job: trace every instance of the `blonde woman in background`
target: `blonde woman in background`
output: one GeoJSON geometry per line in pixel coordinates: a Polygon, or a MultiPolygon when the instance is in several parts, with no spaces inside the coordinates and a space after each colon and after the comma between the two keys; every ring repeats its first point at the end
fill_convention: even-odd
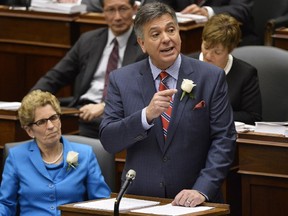
{"type": "Polygon", "coordinates": [[[0,192],[0,216],[13,216],[18,210],[21,216],[60,216],[60,212],[57,208],[59,205],[93,199],[105,198],[110,196],[110,190],[105,182],[94,153],[90,146],[70,142],[62,137],[60,116],[61,112],[59,103],[55,96],[47,92],[36,90],[31,92],[23,98],[21,106],[18,112],[20,123],[32,140],[11,149],[5,163],[0,192]]]}

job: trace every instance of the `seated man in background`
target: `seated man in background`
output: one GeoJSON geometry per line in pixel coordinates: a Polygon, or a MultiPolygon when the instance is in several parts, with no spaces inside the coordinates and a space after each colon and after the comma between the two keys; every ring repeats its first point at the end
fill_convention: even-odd
{"type": "Polygon", "coordinates": [[[104,102],[107,83],[107,78],[110,71],[117,68],[134,62],[142,58],[144,54],[138,44],[133,29],[133,16],[137,9],[134,0],[101,0],[104,10],[104,14],[108,27],[95,30],[84,33],[61,61],[38,81],[32,89],[39,89],[55,93],[62,87],[75,83],[77,90],[74,94],[74,97],[68,106],[79,107],[81,112],[79,125],[80,135],[91,137],[98,138],[98,128],[102,118],[101,116],[103,112],[105,104],[104,102]]]}
{"type": "MultiPolygon", "coordinates": [[[[260,41],[254,30],[254,24],[251,12],[254,4],[253,0],[156,0],[165,3],[169,5],[175,9],[175,10],[185,14],[189,13],[203,15],[209,18],[216,14],[224,13],[228,13],[242,23],[241,29],[242,31],[242,40],[240,45],[246,45],[259,44],[260,41]]],[[[156,1],[154,0],[144,0],[145,3],[156,1]]]]}
{"type": "Polygon", "coordinates": [[[231,53],[238,44],[241,36],[241,33],[238,21],[229,15],[219,14],[214,16],[205,24],[202,35],[201,54],[191,54],[190,56],[215,65],[225,70],[228,87],[228,92],[233,111],[235,121],[239,121],[248,124],[253,124],[257,121],[262,121],[262,107],[260,90],[256,68],[245,62],[232,56],[231,53]]]}

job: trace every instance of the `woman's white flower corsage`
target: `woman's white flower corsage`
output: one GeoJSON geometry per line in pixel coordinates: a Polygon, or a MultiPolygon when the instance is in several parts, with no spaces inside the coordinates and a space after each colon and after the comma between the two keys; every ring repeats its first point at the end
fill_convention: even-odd
{"type": "Polygon", "coordinates": [[[68,164],[67,170],[68,172],[71,168],[71,167],[75,169],[76,169],[76,168],[78,165],[78,157],[79,153],[74,151],[69,151],[67,155],[67,156],[66,160],[68,164]]]}
{"type": "Polygon", "coordinates": [[[192,92],[193,88],[197,85],[191,80],[187,79],[183,79],[181,86],[182,91],[183,91],[181,96],[180,101],[182,100],[186,93],[190,95],[188,96],[193,99],[194,99],[194,96],[192,92]]]}

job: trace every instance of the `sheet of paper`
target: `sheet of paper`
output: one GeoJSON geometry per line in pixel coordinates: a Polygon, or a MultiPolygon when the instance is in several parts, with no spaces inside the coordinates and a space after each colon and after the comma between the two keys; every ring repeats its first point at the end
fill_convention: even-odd
{"type": "Polygon", "coordinates": [[[288,122],[286,121],[284,122],[255,122],[256,126],[255,127],[255,132],[265,133],[269,133],[283,135],[287,136],[288,126],[288,122]]]}
{"type": "Polygon", "coordinates": [[[179,12],[176,13],[176,14],[178,22],[180,23],[184,23],[189,21],[193,21],[192,20],[196,22],[197,23],[203,23],[208,21],[207,17],[201,15],[193,14],[183,14],[179,12]]]}
{"type": "Polygon", "coordinates": [[[255,130],[255,126],[253,125],[249,125],[242,122],[235,121],[234,123],[235,125],[236,130],[239,134],[239,132],[244,132],[253,131],[255,130]]]}
{"type": "Polygon", "coordinates": [[[4,102],[0,101],[0,109],[9,110],[18,110],[21,105],[21,103],[19,102],[4,102]]]}
{"type": "Polygon", "coordinates": [[[192,213],[209,210],[215,207],[211,207],[205,206],[189,207],[173,206],[172,205],[172,204],[166,204],[168,205],[163,205],[159,206],[159,205],[152,207],[144,208],[130,211],[132,212],[150,214],[160,215],[171,216],[175,216],[192,213]]]}
{"type": "MultiPolygon", "coordinates": [[[[119,211],[128,210],[133,209],[146,207],[150,206],[157,205],[160,203],[155,201],[150,201],[138,199],[128,198],[123,197],[120,202],[119,209],[119,211]]],[[[104,210],[113,211],[114,209],[115,198],[111,198],[111,199],[100,200],[83,203],[78,203],[73,206],[77,207],[81,207],[85,208],[94,209],[104,210]]]]}

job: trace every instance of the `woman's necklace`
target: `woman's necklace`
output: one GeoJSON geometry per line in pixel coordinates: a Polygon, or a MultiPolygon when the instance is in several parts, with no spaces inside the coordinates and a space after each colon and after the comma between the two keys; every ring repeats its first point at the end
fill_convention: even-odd
{"type": "Polygon", "coordinates": [[[42,158],[43,162],[50,165],[50,164],[54,164],[55,163],[62,157],[63,153],[63,147],[62,150],[60,154],[54,161],[50,162],[46,161],[42,158]]]}

